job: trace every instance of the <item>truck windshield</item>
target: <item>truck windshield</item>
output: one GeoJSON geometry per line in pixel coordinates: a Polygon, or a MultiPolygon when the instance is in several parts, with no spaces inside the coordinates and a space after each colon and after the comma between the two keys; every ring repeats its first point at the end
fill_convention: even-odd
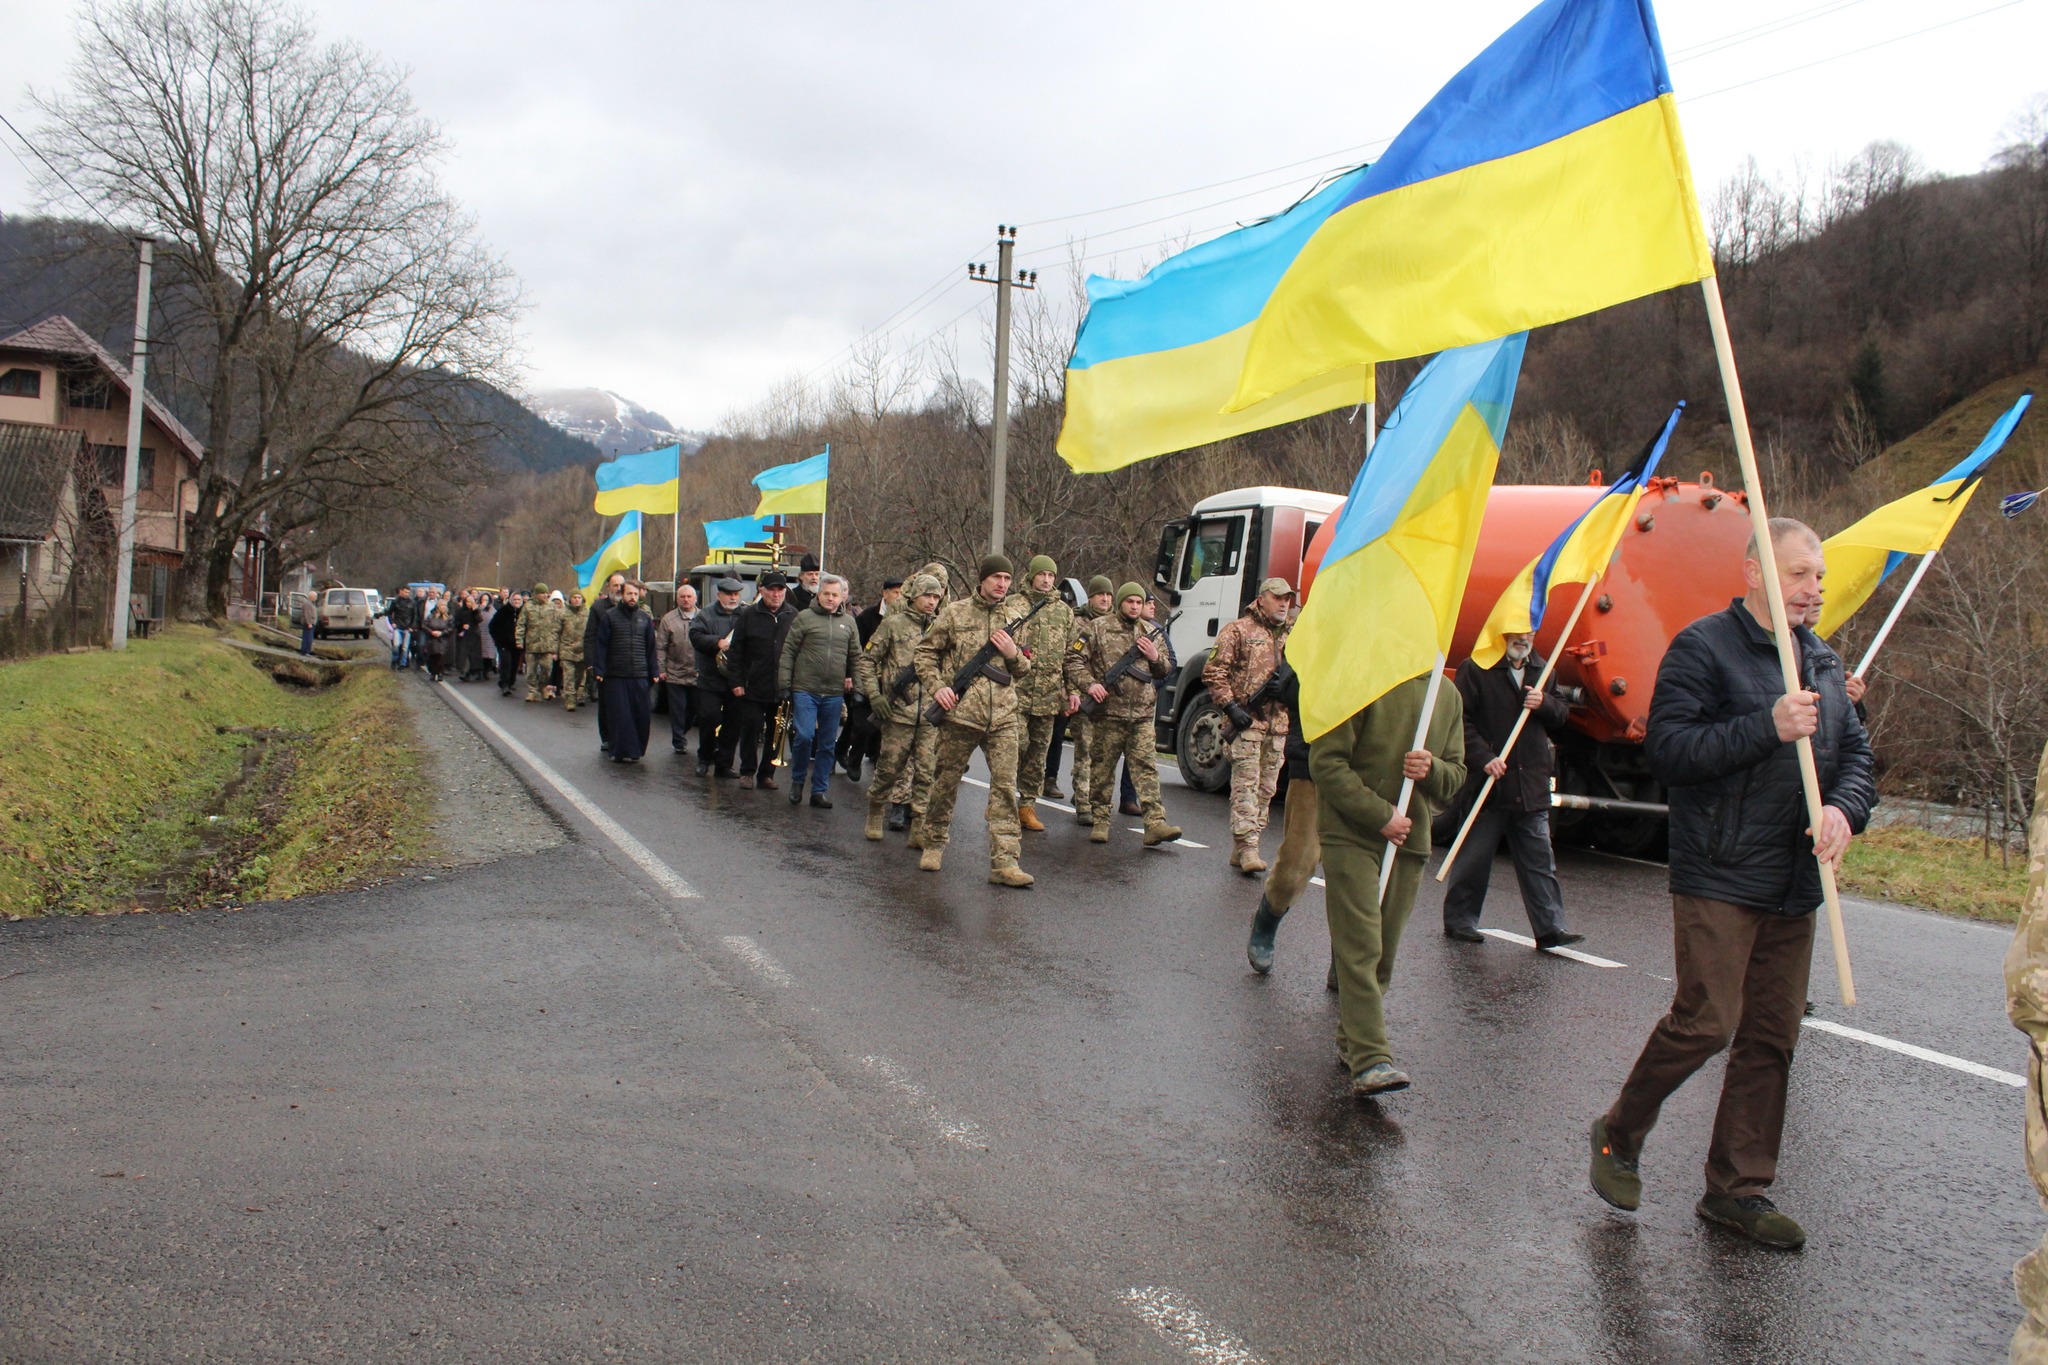
{"type": "Polygon", "coordinates": [[[1194,526],[1190,539],[1189,551],[1180,583],[1182,589],[1190,588],[1201,578],[1237,572],[1245,525],[1243,515],[1203,519],[1194,526]]]}

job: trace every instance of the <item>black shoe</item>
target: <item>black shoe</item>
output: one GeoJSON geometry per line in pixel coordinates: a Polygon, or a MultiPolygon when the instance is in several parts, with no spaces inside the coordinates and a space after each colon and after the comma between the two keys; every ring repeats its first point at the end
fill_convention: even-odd
{"type": "Polygon", "coordinates": [[[719,767],[713,767],[709,775],[715,779],[724,779],[729,780],[736,777],[735,772],[729,768],[719,767]]]}
{"type": "Polygon", "coordinates": [[[710,772],[710,764],[700,761],[695,766],[695,772],[698,777],[706,777],[710,772]]]}
{"type": "Polygon", "coordinates": [[[1537,950],[1545,950],[1568,946],[1586,941],[1584,934],[1562,932],[1540,936],[1536,941],[1537,950]]]}
{"type": "Polygon", "coordinates": [[[863,764],[861,759],[856,757],[844,766],[844,772],[847,779],[850,783],[858,784],[861,778],[863,764]]]}
{"type": "Polygon", "coordinates": [[[1806,1233],[1796,1221],[1779,1211],[1768,1197],[1762,1195],[1734,1196],[1707,1194],[1696,1204],[1696,1212],[1701,1218],[1741,1232],[1761,1244],[1783,1250],[1798,1250],[1806,1243],[1806,1233]]]}
{"type": "Polygon", "coordinates": [[[1269,973],[1272,965],[1275,946],[1275,936],[1281,916],[1273,912],[1266,897],[1262,894],[1254,915],[1247,945],[1248,962],[1254,971],[1262,975],[1269,973]]]}
{"type": "MultiPolygon", "coordinates": [[[[829,798],[820,793],[812,793],[809,798],[809,804],[812,808],[821,809],[833,809],[833,803],[829,798]]],[[[792,799],[795,799],[796,793],[792,792],[792,799]]]]}
{"type": "Polygon", "coordinates": [[[903,803],[890,803],[886,824],[887,830],[899,832],[908,829],[910,818],[910,806],[903,803]]]}
{"type": "Polygon", "coordinates": [[[1485,942],[1485,936],[1476,930],[1471,928],[1447,926],[1444,931],[1446,937],[1457,941],[1477,944],[1485,942]]]}
{"type": "Polygon", "coordinates": [[[803,799],[803,793],[801,789],[793,784],[792,789],[789,794],[789,800],[790,804],[800,804],[803,799]]]}

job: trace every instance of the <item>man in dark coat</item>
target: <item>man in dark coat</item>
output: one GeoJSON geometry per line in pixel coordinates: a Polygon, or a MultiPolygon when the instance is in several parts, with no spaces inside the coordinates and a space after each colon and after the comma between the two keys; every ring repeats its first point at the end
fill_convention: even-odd
{"type": "Polygon", "coordinates": [[[498,656],[498,684],[502,696],[510,696],[521,673],[520,653],[516,641],[516,631],[518,615],[524,604],[524,594],[511,592],[493,615],[489,628],[498,656]]]}
{"type": "Polygon", "coordinates": [[[740,605],[742,583],[731,577],[719,579],[714,586],[713,601],[701,609],[689,625],[688,638],[697,658],[697,688],[693,711],[698,727],[697,774],[701,776],[732,777],[732,771],[720,760],[722,724],[737,721],[737,703],[730,704],[730,685],[721,672],[718,654],[729,646],[740,605]]]}
{"type": "Polygon", "coordinates": [[[815,555],[807,552],[801,558],[797,583],[788,588],[787,599],[793,614],[808,609],[815,599],[821,572],[820,562],[815,555]]]}
{"type": "Polygon", "coordinates": [[[384,611],[392,632],[392,646],[391,667],[395,670],[409,667],[412,655],[413,633],[417,625],[417,604],[408,586],[401,586],[384,611]]]}
{"type": "Polygon", "coordinates": [[[1791,1057],[1800,1032],[1821,886],[1819,860],[1836,865],[1876,803],[1871,748],[1846,691],[1841,660],[1807,627],[1820,616],[1825,558],[1818,536],[1799,521],[1775,517],[1770,524],[1778,581],[1767,588],[1759,545],[1753,539],[1743,565],[1748,595],[1679,632],[1660,667],[1648,722],[1646,753],[1654,777],[1668,788],[1670,868],[1677,979],[1672,1007],[1656,1026],[1612,1107],[1592,1124],[1591,1183],[1606,1202],[1631,1211],[1640,1203],[1639,1154],[1666,1098],[1732,1041],[1697,1214],[1776,1248],[1802,1247],[1805,1231],[1764,1194],[1776,1178],[1791,1057]],[[1800,662],[1802,690],[1785,692],[1767,593],[1779,592],[1800,662]],[[1811,738],[1824,808],[1817,837],[1809,819],[1795,744],[1801,737],[1811,738]]]}
{"type": "MultiPolygon", "coordinates": [[[[607,577],[602,593],[584,616],[583,659],[591,665],[592,676],[597,677],[604,657],[599,651],[597,636],[598,623],[605,610],[619,601],[626,578],[622,572],[615,571],[607,577]]],[[[601,752],[610,757],[612,753],[604,691],[600,683],[597,695],[597,724],[601,752]]]]}
{"type": "Polygon", "coordinates": [[[721,727],[718,767],[730,771],[737,757],[741,788],[774,788],[773,753],[764,751],[762,742],[778,703],[778,671],[785,633],[796,613],[787,601],[788,581],[780,571],[771,570],[759,576],[757,599],[737,614],[727,655],[726,674],[732,699],[737,705],[737,718],[721,727]]]}
{"type": "Polygon", "coordinates": [[[598,616],[593,642],[597,650],[592,658],[611,729],[611,760],[622,763],[637,762],[646,750],[651,724],[651,684],[663,681],[653,620],[640,606],[641,584],[626,580],[615,603],[604,599],[592,614],[598,616]]]}
{"type": "Polygon", "coordinates": [[[1456,673],[1456,685],[1464,703],[1465,749],[1468,774],[1483,772],[1496,780],[1454,865],[1443,907],[1445,935],[1464,942],[1484,943],[1478,929],[1497,846],[1507,839],[1526,913],[1539,950],[1581,942],[1585,936],[1566,930],[1549,824],[1550,784],[1555,762],[1550,736],[1568,721],[1568,706],[1532,685],[1543,673],[1544,661],[1533,653],[1533,634],[1519,633],[1504,636],[1505,651],[1491,668],[1467,658],[1456,673]],[[1513,749],[1503,758],[1499,752],[1520,716],[1529,713],[1513,749]]]}

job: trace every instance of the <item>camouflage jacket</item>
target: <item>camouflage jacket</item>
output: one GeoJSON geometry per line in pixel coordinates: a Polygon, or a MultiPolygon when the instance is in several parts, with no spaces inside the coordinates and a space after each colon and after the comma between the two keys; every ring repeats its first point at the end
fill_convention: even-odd
{"type": "Polygon", "coordinates": [[[559,649],[561,624],[566,613],[564,609],[547,602],[531,601],[521,611],[516,628],[516,642],[530,657],[555,654],[559,649]]]}
{"type": "Polygon", "coordinates": [[[584,659],[584,640],[589,608],[587,604],[581,608],[564,606],[561,610],[561,618],[558,624],[558,643],[556,652],[563,663],[581,663],[584,659]]]}
{"type": "Polygon", "coordinates": [[[1024,714],[1034,716],[1057,715],[1064,711],[1067,693],[1062,672],[1062,661],[1074,638],[1076,625],[1073,611],[1056,593],[1041,594],[1027,590],[1024,596],[1028,607],[1036,607],[1046,598],[1052,599],[1024,628],[1019,643],[1032,654],[1035,667],[1016,683],[1019,706],[1024,714]]]}
{"type": "MultiPolygon", "coordinates": [[[[1222,628],[1203,671],[1203,683],[1212,701],[1219,707],[1244,702],[1262,687],[1278,667],[1287,631],[1287,626],[1271,627],[1254,607],[1222,628]]],[[[1285,734],[1289,726],[1285,707],[1268,702],[1254,718],[1264,723],[1271,734],[1285,734]]]]}
{"type": "MultiPolygon", "coordinates": [[[[1014,594],[991,606],[978,594],[943,606],[917,645],[914,655],[919,678],[928,695],[935,695],[940,688],[951,685],[956,675],[997,629],[1021,616],[1027,609],[1014,594]]],[[[1014,722],[1019,713],[1015,685],[1000,685],[986,677],[976,677],[947,717],[950,724],[978,731],[993,731],[1014,722]]],[[[1016,658],[1006,660],[997,653],[991,663],[1015,679],[1030,671],[1032,660],[1020,650],[1016,658]]]]}
{"type": "Polygon", "coordinates": [[[920,681],[913,680],[903,702],[898,704],[889,692],[904,667],[913,665],[917,644],[934,618],[907,606],[885,616],[857,659],[856,686],[869,700],[873,716],[884,722],[915,724],[928,699],[920,681]]]}
{"type": "Polygon", "coordinates": [[[1127,720],[1152,717],[1155,708],[1156,684],[1170,677],[1172,669],[1162,632],[1148,622],[1127,620],[1119,610],[1086,621],[1065,655],[1065,677],[1071,691],[1086,694],[1089,687],[1099,682],[1133,645],[1137,627],[1160,646],[1158,662],[1148,662],[1140,655],[1135,666],[1127,672],[1094,714],[1102,717],[1127,720]]]}

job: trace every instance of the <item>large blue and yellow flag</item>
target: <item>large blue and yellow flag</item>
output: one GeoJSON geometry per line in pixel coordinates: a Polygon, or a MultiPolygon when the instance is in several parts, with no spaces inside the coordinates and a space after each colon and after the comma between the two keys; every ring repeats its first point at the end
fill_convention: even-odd
{"type": "Polygon", "coordinates": [[[1550,591],[1565,584],[1590,584],[1605,572],[1666,449],[1686,405],[1682,400],[1629,467],[1534,559],[1524,567],[1497,600],[1476,639],[1470,656],[1483,667],[1492,667],[1505,654],[1505,635],[1537,632],[1543,623],[1550,591]]]}
{"type": "Polygon", "coordinates": [[[1452,637],[1508,418],[1527,336],[1518,334],[1438,354],[1411,383],[1350,490],[1286,651],[1299,678],[1304,731],[1313,741],[1398,684],[1436,668],[1452,637]]]}
{"type": "Polygon", "coordinates": [[[578,579],[587,597],[594,596],[598,586],[613,572],[627,569],[641,561],[641,512],[636,509],[624,514],[619,524],[592,555],[574,566],[578,579]]]}
{"type": "Polygon", "coordinates": [[[707,550],[722,549],[742,549],[752,542],[768,539],[771,518],[748,516],[702,523],[707,550]]]}
{"type": "Polygon", "coordinates": [[[2001,450],[2031,402],[2031,392],[2022,395],[1991,427],[1975,451],[1928,486],[1885,505],[1824,542],[1826,596],[1817,633],[1824,638],[1833,634],[1866,603],[1882,580],[1910,556],[1930,554],[1940,548],[1974,495],[1984,465],[2001,450]]]}
{"type": "Polygon", "coordinates": [[[678,512],[680,446],[672,446],[620,457],[597,466],[595,509],[600,515],[613,516],[632,511],[672,515],[678,512]]]}
{"type": "Polygon", "coordinates": [[[1254,321],[1300,249],[1366,174],[1361,167],[1275,218],[1229,233],[1169,258],[1135,282],[1092,277],[1087,281],[1088,310],[1067,367],[1065,417],[1056,448],[1076,472],[1098,472],[1374,399],[1372,365],[1349,366],[1311,380],[1241,412],[1223,413],[1239,381],[1254,321]]]}
{"type": "Polygon", "coordinates": [[[1670,79],[1649,0],[1544,0],[1453,78],[1405,128],[1300,250],[1260,314],[1230,409],[1244,409],[1346,366],[1438,351],[1555,322],[1713,275],[1714,268],[1680,131],[1670,79]]]}
{"type": "Polygon", "coordinates": [[[765,470],[753,477],[752,482],[761,492],[755,515],[821,513],[825,512],[830,450],[829,444],[822,453],[807,459],[765,470]]]}

